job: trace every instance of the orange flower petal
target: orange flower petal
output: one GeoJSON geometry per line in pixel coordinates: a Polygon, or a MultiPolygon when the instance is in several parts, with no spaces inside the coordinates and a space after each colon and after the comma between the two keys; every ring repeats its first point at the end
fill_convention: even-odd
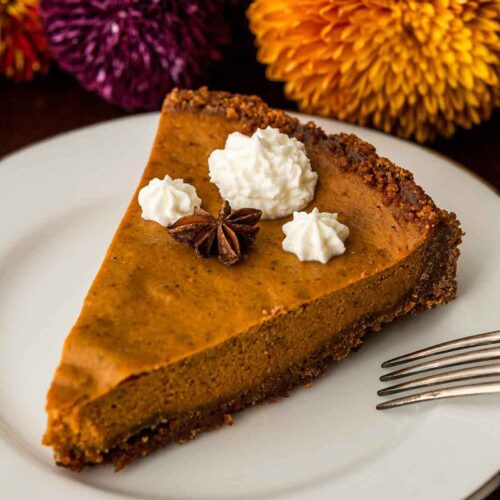
{"type": "Polygon", "coordinates": [[[441,0],[427,1],[405,0],[254,0],[248,11],[250,26],[256,37],[259,60],[267,65],[270,78],[284,81],[287,96],[298,101],[300,109],[333,116],[355,123],[373,125],[389,132],[423,141],[442,135],[449,137],[458,125],[468,127],[491,115],[493,107],[500,104],[500,0],[441,0]]]}

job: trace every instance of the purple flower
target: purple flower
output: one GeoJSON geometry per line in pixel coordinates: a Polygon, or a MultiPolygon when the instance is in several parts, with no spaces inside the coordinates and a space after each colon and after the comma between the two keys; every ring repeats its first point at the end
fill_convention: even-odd
{"type": "Polygon", "coordinates": [[[107,100],[129,110],[159,108],[165,93],[174,87],[192,87],[202,82],[211,63],[221,58],[221,47],[229,41],[229,29],[223,14],[223,0],[41,0],[41,14],[44,27],[51,50],[60,67],[73,75],[84,88],[97,93],[107,100]]]}

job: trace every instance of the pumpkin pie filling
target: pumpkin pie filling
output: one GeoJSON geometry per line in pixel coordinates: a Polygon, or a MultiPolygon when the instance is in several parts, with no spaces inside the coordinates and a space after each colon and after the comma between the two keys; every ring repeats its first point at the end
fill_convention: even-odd
{"type": "Polygon", "coordinates": [[[188,440],[200,432],[231,422],[232,413],[265,399],[287,393],[295,384],[309,382],[322,373],[331,360],[339,360],[361,344],[365,333],[401,315],[421,312],[454,298],[456,290],[455,274],[461,231],[454,215],[437,208],[404,170],[377,156],[373,147],[351,135],[328,136],[312,124],[304,125],[280,111],[269,109],[259,98],[203,90],[172,92],[165,101],[154,146],[142,178],[84,302],[81,314],[66,340],[60,362],[47,397],[48,427],[43,441],[54,448],[57,463],[78,470],[86,465],[111,462],[118,468],[171,442],[188,440]],[[350,231],[345,253],[324,264],[299,261],[295,255],[282,251],[282,225],[292,217],[259,221],[260,232],[254,244],[238,265],[224,266],[215,259],[200,259],[158,224],[143,220],[136,194],[153,178],[181,178],[195,187],[206,211],[216,214],[223,201],[208,176],[207,158],[214,149],[222,148],[229,133],[237,131],[247,134],[270,125],[302,141],[318,179],[315,196],[306,210],[337,212],[350,231]]]}

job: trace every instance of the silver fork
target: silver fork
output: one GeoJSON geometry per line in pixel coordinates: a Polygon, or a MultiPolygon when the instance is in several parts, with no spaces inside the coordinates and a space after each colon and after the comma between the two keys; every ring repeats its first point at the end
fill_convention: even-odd
{"type": "MultiPolygon", "coordinates": [[[[447,371],[433,375],[429,375],[393,385],[378,391],[378,396],[384,396],[410,390],[450,383],[488,377],[497,377],[498,381],[464,384],[416,393],[381,403],[375,408],[382,410],[420,402],[453,397],[500,393],[500,362],[497,362],[447,371]]],[[[391,372],[380,377],[380,381],[390,381],[430,371],[472,363],[481,363],[500,359],[500,347],[488,347],[442,357],[420,363],[391,372]]],[[[443,343],[392,359],[383,363],[381,368],[387,368],[419,360],[425,358],[458,350],[500,344],[500,330],[467,337],[443,343]]]]}

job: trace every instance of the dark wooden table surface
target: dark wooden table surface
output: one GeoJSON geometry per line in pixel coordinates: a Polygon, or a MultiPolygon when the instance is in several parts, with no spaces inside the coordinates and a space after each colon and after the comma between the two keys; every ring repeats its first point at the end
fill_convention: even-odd
{"type": "MultiPolygon", "coordinates": [[[[60,133],[95,123],[127,115],[124,111],[106,103],[96,96],[83,91],[72,77],[63,73],[54,65],[48,76],[30,83],[16,84],[0,79],[0,158],[25,146],[60,133]]],[[[265,80],[264,68],[255,61],[255,50],[243,16],[239,13],[235,19],[235,34],[233,42],[226,52],[224,61],[216,67],[206,83],[213,89],[222,89],[234,92],[260,95],[272,106],[292,110],[297,109],[294,104],[283,97],[282,84],[265,80]]],[[[467,167],[500,191],[500,109],[489,120],[471,130],[462,130],[450,139],[440,139],[426,146],[447,156],[467,167]]],[[[469,499],[476,500],[500,498],[500,473],[469,499]]]]}

